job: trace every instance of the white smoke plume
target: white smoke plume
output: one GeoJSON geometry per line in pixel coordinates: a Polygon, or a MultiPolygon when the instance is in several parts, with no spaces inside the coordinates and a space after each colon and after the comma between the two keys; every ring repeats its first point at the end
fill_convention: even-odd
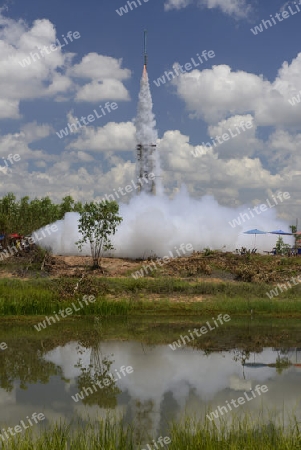
{"type": "MultiPolygon", "coordinates": [[[[287,231],[287,224],[283,221],[276,218],[276,209],[271,209],[247,221],[243,225],[232,228],[229,223],[241,213],[246,210],[246,206],[235,209],[222,206],[211,196],[205,196],[200,200],[191,198],[186,189],[182,188],[181,192],[172,200],[165,196],[152,196],[145,193],[132,198],[129,204],[120,204],[120,214],[124,219],[119,226],[116,235],[111,238],[116,251],[109,253],[114,256],[134,258],[169,256],[169,250],[175,254],[175,247],[179,248],[181,244],[192,244],[194,250],[201,250],[205,248],[218,249],[226,251],[232,251],[243,246],[249,248],[255,247],[260,251],[270,251],[274,246],[278,235],[245,235],[243,231],[255,228],[265,231],[270,231],[281,228],[287,231]]],[[[63,255],[90,254],[89,246],[85,247],[83,252],[79,253],[75,244],[80,237],[77,228],[79,213],[66,213],[64,220],[55,222],[59,231],[46,237],[41,241],[41,245],[52,248],[54,253],[63,255]]],[[[284,236],[286,242],[292,242],[291,236],[284,236]]]]}

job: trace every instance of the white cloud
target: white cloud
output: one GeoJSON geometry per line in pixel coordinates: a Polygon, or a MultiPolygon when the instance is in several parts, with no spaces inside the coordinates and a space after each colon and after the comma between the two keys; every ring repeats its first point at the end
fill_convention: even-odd
{"type": "Polygon", "coordinates": [[[186,7],[190,4],[191,4],[193,0],[167,0],[165,4],[165,10],[167,11],[173,9],[181,9],[186,7]]]}
{"type": "Polygon", "coordinates": [[[181,9],[186,7],[191,4],[195,4],[200,7],[204,7],[210,9],[217,8],[227,15],[232,16],[236,18],[246,18],[252,10],[251,6],[244,0],[182,0],[167,0],[165,4],[165,10],[168,11],[172,9],[181,9]]]}
{"type": "Polygon", "coordinates": [[[251,5],[247,4],[246,0],[200,0],[200,4],[210,9],[215,8],[220,8],[225,14],[239,18],[246,18],[251,10],[251,5]]]}
{"type": "Polygon", "coordinates": [[[76,97],[77,101],[95,102],[99,101],[108,100],[108,99],[122,101],[129,100],[129,94],[123,84],[118,80],[106,79],[100,82],[94,81],[85,85],[78,90],[76,97]]]}
{"type": "MultiPolygon", "coordinates": [[[[274,174],[270,172],[269,168],[264,167],[259,158],[247,155],[242,151],[240,155],[223,159],[219,158],[215,151],[214,147],[192,146],[189,142],[189,137],[181,134],[177,129],[165,132],[159,144],[159,149],[162,161],[164,184],[169,194],[178,191],[182,184],[186,185],[191,195],[200,197],[207,194],[214,195],[217,200],[225,205],[236,206],[240,204],[252,203],[255,197],[264,202],[270,192],[274,192],[278,190],[296,192],[296,178],[294,178],[295,185],[292,190],[293,180],[287,175],[291,173],[292,168],[274,174]],[[199,157],[195,157],[190,153],[197,150],[202,153],[199,157]]],[[[282,208],[287,215],[298,214],[298,206],[292,206],[290,201],[282,208]]],[[[240,143],[243,150],[245,145],[250,145],[250,135],[242,134],[240,143]]],[[[254,153],[257,147],[264,147],[264,142],[257,140],[250,153],[254,153]]],[[[218,126],[222,128],[224,124],[218,126]]]]}
{"type": "Polygon", "coordinates": [[[274,83],[264,79],[262,75],[258,75],[242,71],[233,72],[228,65],[213,66],[212,69],[194,70],[175,78],[172,82],[176,87],[178,96],[185,102],[187,108],[191,113],[192,117],[202,118],[210,124],[214,124],[219,121],[230,117],[236,114],[241,115],[252,113],[256,122],[257,126],[299,126],[301,118],[301,108],[297,105],[293,107],[288,101],[301,87],[301,83],[299,75],[301,68],[301,54],[300,52],[290,65],[286,61],[280,69],[274,83]]]}
{"type": "Polygon", "coordinates": [[[121,69],[122,59],[117,60],[117,59],[111,57],[100,55],[96,53],[90,53],[83,57],[80,63],[75,65],[69,70],[69,74],[73,76],[73,77],[88,78],[96,80],[108,79],[113,77],[117,80],[121,80],[128,79],[131,73],[129,69],[121,69]]]}
{"type": "Polygon", "coordinates": [[[35,122],[29,123],[26,124],[21,127],[21,136],[23,137],[24,141],[30,143],[40,139],[42,139],[50,135],[51,130],[53,129],[48,124],[38,125],[36,121],[35,122]]]}
{"type": "Polygon", "coordinates": [[[109,122],[103,127],[99,127],[97,128],[90,126],[80,129],[79,134],[80,132],[79,138],[68,145],[68,148],[83,150],[90,150],[99,152],[110,151],[125,151],[134,150],[136,145],[135,134],[135,128],[132,122],[127,122],[119,123],[109,122]]]}
{"type": "Polygon", "coordinates": [[[226,65],[219,65],[212,68],[201,71],[197,70],[182,75],[173,80],[173,84],[177,86],[177,92],[180,98],[184,100],[188,109],[197,117],[202,117],[208,122],[215,122],[235,114],[243,114],[254,110],[256,106],[256,100],[263,96],[268,87],[268,82],[264,82],[262,77],[241,71],[236,72],[232,72],[230,67],[226,65]]]}
{"type": "Polygon", "coordinates": [[[35,20],[30,27],[24,20],[14,20],[4,16],[0,9],[0,58],[2,62],[0,68],[0,118],[20,119],[19,107],[21,100],[45,98],[53,98],[59,101],[65,101],[74,98],[79,101],[95,102],[103,99],[120,100],[129,100],[129,94],[121,81],[130,78],[130,70],[121,68],[122,60],[93,53],[84,56],[79,64],[72,66],[73,59],[76,53],[70,53],[76,50],[76,40],[60,48],[57,41],[61,37],[56,34],[55,26],[47,19],[35,20]],[[45,45],[49,52],[41,55],[39,49],[44,49],[45,45]],[[57,45],[56,50],[50,51],[51,44],[57,45]]]}
{"type": "MultiPolygon", "coordinates": [[[[194,146],[189,143],[189,137],[176,130],[167,130],[158,143],[158,150],[161,156],[163,172],[163,183],[167,193],[172,194],[185,184],[193,197],[199,197],[206,194],[214,195],[217,200],[225,205],[236,206],[240,204],[252,203],[255,199],[264,202],[267,197],[279,190],[291,192],[292,201],[282,206],[281,213],[290,217],[298,217],[300,205],[297,200],[300,196],[301,154],[301,135],[278,130],[273,133],[268,141],[264,142],[256,138],[255,124],[253,128],[233,139],[234,148],[229,147],[226,151],[228,155],[220,155],[223,146],[210,148],[199,145],[194,146]],[[258,147],[267,161],[273,153],[279,172],[272,172],[273,161],[269,161],[265,166],[256,153],[258,147]],[[196,149],[201,155],[196,158],[192,154],[196,149]],[[240,139],[239,144],[234,144],[235,139],[240,139]]],[[[31,123],[23,127],[21,133],[10,134],[0,137],[1,156],[5,157],[10,153],[19,153],[22,160],[14,165],[11,173],[0,176],[0,194],[11,190],[18,196],[28,195],[41,197],[47,195],[59,202],[64,195],[71,195],[77,200],[86,201],[92,199],[99,201],[106,194],[112,193],[114,189],[127,185],[135,176],[134,151],[132,161],[129,161],[117,152],[135,149],[135,130],[131,121],[124,123],[110,123],[103,127],[95,129],[91,126],[81,130],[74,142],[70,144],[71,151],[65,151],[58,155],[50,155],[42,150],[32,150],[27,146],[49,133],[50,126],[31,123]],[[101,160],[97,161],[97,152],[102,152],[106,162],[106,169],[102,168],[101,160]],[[34,170],[30,165],[30,161],[34,164],[34,170]],[[91,157],[90,151],[96,152],[91,157]]],[[[243,117],[237,116],[209,127],[208,131],[221,132],[243,117]]],[[[120,201],[130,200],[128,196],[120,201]]],[[[249,115],[242,119],[247,120],[249,115]]]]}
{"type": "Polygon", "coordinates": [[[236,115],[220,122],[216,125],[212,125],[208,127],[208,133],[210,137],[214,139],[215,146],[211,139],[209,141],[213,147],[213,151],[219,155],[219,158],[226,159],[247,156],[251,157],[262,147],[262,143],[256,139],[256,132],[257,128],[252,116],[249,114],[247,115],[236,115]],[[246,125],[249,121],[251,128],[247,128],[246,125]],[[229,137],[225,136],[226,133],[229,137]]]}
{"type": "Polygon", "coordinates": [[[118,60],[114,58],[93,53],[90,53],[84,57],[80,63],[69,69],[68,74],[73,77],[92,80],[91,82],[79,88],[75,100],[82,101],[94,102],[108,99],[119,100],[129,100],[129,96],[128,92],[121,81],[129,78],[131,74],[130,70],[121,68],[122,63],[122,59],[118,60]]]}

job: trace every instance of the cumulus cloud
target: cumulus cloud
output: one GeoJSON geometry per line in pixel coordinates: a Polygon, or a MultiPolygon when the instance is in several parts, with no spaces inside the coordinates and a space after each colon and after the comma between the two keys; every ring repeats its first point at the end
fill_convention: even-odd
{"type": "Polygon", "coordinates": [[[280,126],[289,125],[294,126],[299,125],[301,118],[301,108],[293,107],[288,101],[301,87],[301,82],[298,74],[301,69],[301,53],[290,63],[284,62],[273,82],[268,81],[261,75],[257,75],[243,71],[233,71],[229,65],[219,65],[201,71],[197,69],[175,78],[172,82],[176,88],[178,96],[185,102],[187,108],[193,117],[202,118],[207,122],[213,124],[237,114],[241,115],[251,113],[254,117],[258,126],[280,126]]]}
{"type": "Polygon", "coordinates": [[[244,0],[182,0],[167,0],[165,4],[165,10],[168,11],[174,9],[178,10],[186,7],[191,4],[195,4],[200,7],[204,7],[210,9],[217,8],[221,10],[224,14],[238,18],[246,18],[252,10],[251,6],[244,0]]]}
{"type": "Polygon", "coordinates": [[[35,120],[34,122],[25,124],[21,128],[21,134],[25,142],[26,142],[30,143],[44,138],[50,135],[51,130],[52,132],[52,127],[47,124],[39,125],[35,120]]]}
{"type": "Polygon", "coordinates": [[[112,150],[113,151],[126,151],[133,150],[136,144],[135,135],[135,125],[131,122],[125,122],[119,123],[109,122],[103,127],[86,127],[79,130],[80,135],[79,138],[68,145],[68,148],[92,150],[94,151],[101,152],[112,150]]]}
{"type": "Polygon", "coordinates": [[[89,53],[84,57],[80,63],[73,66],[69,71],[72,76],[84,78],[99,79],[107,79],[113,77],[117,80],[121,80],[128,79],[131,73],[130,70],[121,68],[122,63],[122,59],[117,60],[114,58],[97,54],[98,53],[89,53]]]}
{"type": "MultiPolygon", "coordinates": [[[[263,201],[279,190],[291,192],[291,201],[281,207],[282,217],[297,217],[300,206],[299,180],[301,173],[301,134],[280,130],[275,131],[265,143],[256,136],[256,124],[253,128],[232,139],[234,148],[222,148],[227,142],[218,147],[208,147],[201,145],[192,145],[189,141],[189,136],[183,134],[178,130],[168,130],[158,142],[158,150],[161,156],[163,183],[167,194],[174,195],[184,183],[193,197],[200,197],[207,194],[214,195],[217,200],[224,205],[232,206],[263,201]],[[273,155],[278,170],[274,170],[271,155],[273,155]],[[255,152],[260,148],[260,156],[255,152]],[[235,139],[241,139],[234,145],[235,139]],[[199,157],[193,156],[196,151],[199,157]]],[[[131,121],[123,123],[109,123],[102,128],[86,127],[77,134],[69,149],[60,153],[59,158],[39,149],[33,150],[28,147],[49,133],[48,125],[26,124],[19,133],[5,135],[0,138],[1,150],[0,156],[6,157],[10,153],[20,153],[21,161],[14,165],[12,172],[0,178],[0,192],[3,194],[9,190],[19,195],[42,196],[48,195],[58,201],[65,195],[71,195],[77,200],[87,201],[92,199],[99,201],[107,194],[130,183],[135,177],[134,151],[131,162],[122,152],[135,149],[135,130],[131,121]]],[[[237,116],[208,127],[208,132],[222,132],[238,121],[251,119],[249,115],[237,116]]],[[[120,198],[121,202],[129,200],[130,196],[120,198]]]]}
{"type": "Polygon", "coordinates": [[[117,60],[111,57],[90,53],[83,58],[81,62],[68,70],[69,75],[78,78],[87,78],[91,80],[91,82],[79,88],[76,96],[76,100],[81,101],[95,102],[107,99],[122,100],[129,100],[129,94],[122,82],[130,77],[131,72],[127,69],[121,69],[122,59],[117,60]]]}
{"type": "MultiPolygon", "coordinates": [[[[255,149],[265,147],[268,154],[272,144],[263,142],[257,138],[253,148],[250,142],[255,135],[255,131],[250,129],[251,134],[246,133],[240,136],[241,140],[237,150],[242,149],[241,153],[231,155],[230,150],[227,158],[220,158],[214,147],[209,148],[201,145],[194,146],[189,143],[189,137],[181,134],[179,130],[170,130],[164,133],[158,147],[161,155],[164,181],[167,191],[171,195],[179,190],[182,184],[186,185],[191,195],[199,197],[208,194],[212,195],[224,205],[235,206],[247,203],[251,204],[255,201],[264,202],[267,197],[280,190],[290,192],[292,199],[282,207],[282,213],[288,217],[294,214],[298,217],[298,210],[299,206],[296,200],[299,196],[293,195],[296,190],[296,173],[294,179],[290,178],[291,169],[285,168],[273,173],[258,156],[254,156],[255,149]],[[244,150],[245,143],[251,147],[250,156],[244,150]],[[198,158],[192,155],[198,152],[198,158]]],[[[230,123],[220,123],[217,127],[222,129],[230,123]]],[[[301,157],[297,165],[300,169],[301,157]]]]}
{"type": "Polygon", "coordinates": [[[209,141],[213,147],[213,151],[219,155],[219,158],[225,159],[232,158],[237,158],[245,156],[253,156],[262,147],[262,143],[256,138],[256,133],[257,127],[252,116],[250,115],[236,115],[222,121],[215,125],[208,126],[208,133],[212,139],[209,141]]]}
{"type": "Polygon", "coordinates": [[[129,95],[127,90],[124,86],[119,80],[110,79],[106,79],[102,81],[94,81],[90,83],[85,85],[77,90],[76,99],[78,101],[94,102],[111,99],[121,101],[129,100],[129,95]]]}
{"type": "Polygon", "coordinates": [[[0,71],[0,119],[8,118],[17,119],[21,118],[19,109],[21,100],[45,98],[52,98],[58,101],[65,101],[75,97],[77,101],[94,102],[104,99],[129,100],[129,94],[122,82],[130,77],[130,70],[121,68],[122,60],[91,53],[83,57],[80,63],[72,65],[76,49],[76,40],[63,47],[59,46],[57,41],[59,37],[54,26],[48,19],[37,19],[30,25],[23,20],[15,20],[5,17],[0,9],[0,58],[1,62],[0,71]],[[40,52],[45,46],[49,51],[42,56],[40,52]],[[56,50],[50,51],[50,45],[56,45],[56,50]]]}
{"type": "Polygon", "coordinates": [[[0,58],[3,62],[0,68],[0,76],[1,118],[9,118],[16,119],[20,117],[19,110],[19,105],[21,100],[41,98],[55,95],[66,90],[72,86],[72,80],[58,73],[57,69],[69,63],[72,57],[71,53],[62,53],[61,48],[43,57],[39,53],[39,48],[50,45],[55,43],[56,37],[56,33],[53,25],[49,20],[43,19],[34,21],[30,28],[23,20],[15,21],[4,17],[0,11],[0,58]],[[22,67],[25,58],[29,60],[29,64],[22,67]],[[36,54],[35,61],[31,58],[31,53],[36,54]]]}

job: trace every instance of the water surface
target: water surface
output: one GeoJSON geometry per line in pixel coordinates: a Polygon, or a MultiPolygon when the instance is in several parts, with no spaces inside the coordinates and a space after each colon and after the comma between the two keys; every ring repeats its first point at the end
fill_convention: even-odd
{"type": "MultiPolygon", "coordinates": [[[[268,390],[235,410],[239,415],[247,411],[256,417],[263,412],[263,418],[268,421],[267,410],[271,419],[282,418],[287,424],[292,413],[301,421],[301,351],[298,347],[262,348],[256,352],[234,345],[226,350],[214,351],[193,348],[186,346],[173,351],[168,344],[149,345],[132,338],[128,341],[118,338],[108,340],[101,337],[93,339],[64,339],[62,344],[58,333],[56,339],[41,339],[16,336],[15,340],[10,337],[8,348],[0,353],[0,427],[15,425],[34,412],[42,412],[46,415],[45,425],[52,421],[77,419],[84,422],[103,417],[109,412],[123,416],[125,422],[134,424],[140,437],[166,435],[168,420],[181,421],[186,414],[202,419],[209,410],[213,410],[255,389],[256,385],[266,385],[268,390]],[[100,389],[96,383],[107,377],[109,373],[114,374],[109,385],[100,389]],[[132,373],[121,374],[121,366],[134,368],[132,373]],[[75,396],[78,392],[82,394],[82,400],[75,396]],[[87,388],[94,386],[91,393],[87,388]]],[[[228,421],[232,420],[232,411],[222,416],[228,421]]]]}

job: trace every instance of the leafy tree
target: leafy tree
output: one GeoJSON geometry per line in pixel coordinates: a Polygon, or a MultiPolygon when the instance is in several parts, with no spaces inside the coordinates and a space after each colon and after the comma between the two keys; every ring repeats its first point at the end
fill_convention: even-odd
{"type": "Polygon", "coordinates": [[[276,243],[276,254],[280,255],[287,254],[288,250],[290,249],[290,245],[289,244],[285,244],[282,237],[280,235],[276,243]]]}
{"type": "Polygon", "coordinates": [[[59,207],[61,217],[65,215],[65,213],[73,211],[75,201],[74,200],[71,196],[67,196],[62,199],[62,202],[59,207]]]}
{"type": "Polygon", "coordinates": [[[290,228],[292,233],[296,233],[297,231],[297,227],[294,225],[290,225],[289,228],[290,228]]]}
{"type": "Polygon", "coordinates": [[[119,205],[115,202],[110,202],[106,200],[106,201],[98,203],[91,202],[84,205],[83,210],[80,214],[78,229],[82,235],[82,239],[76,242],[76,244],[81,252],[84,244],[90,242],[91,253],[93,260],[93,268],[101,268],[100,263],[100,258],[103,254],[103,252],[114,248],[110,240],[110,236],[116,232],[117,225],[123,220],[118,214],[119,210],[119,205]]]}
{"type": "Polygon", "coordinates": [[[66,212],[81,212],[83,207],[81,202],[75,202],[71,196],[67,196],[63,198],[60,204],[56,204],[47,196],[40,199],[37,198],[31,199],[27,196],[22,197],[20,200],[17,200],[15,195],[11,192],[9,192],[0,199],[0,234],[18,233],[22,235],[27,235],[32,233],[36,230],[40,228],[63,218],[66,212]]]}
{"type": "Polygon", "coordinates": [[[298,242],[301,238],[301,235],[297,235],[294,233],[297,233],[297,226],[295,225],[290,225],[289,228],[290,228],[292,233],[296,235],[294,235],[295,241],[295,247],[297,246],[298,242]]]}
{"type": "Polygon", "coordinates": [[[75,203],[74,206],[73,211],[75,212],[79,212],[79,213],[83,211],[83,206],[81,202],[79,201],[75,203]]]}

